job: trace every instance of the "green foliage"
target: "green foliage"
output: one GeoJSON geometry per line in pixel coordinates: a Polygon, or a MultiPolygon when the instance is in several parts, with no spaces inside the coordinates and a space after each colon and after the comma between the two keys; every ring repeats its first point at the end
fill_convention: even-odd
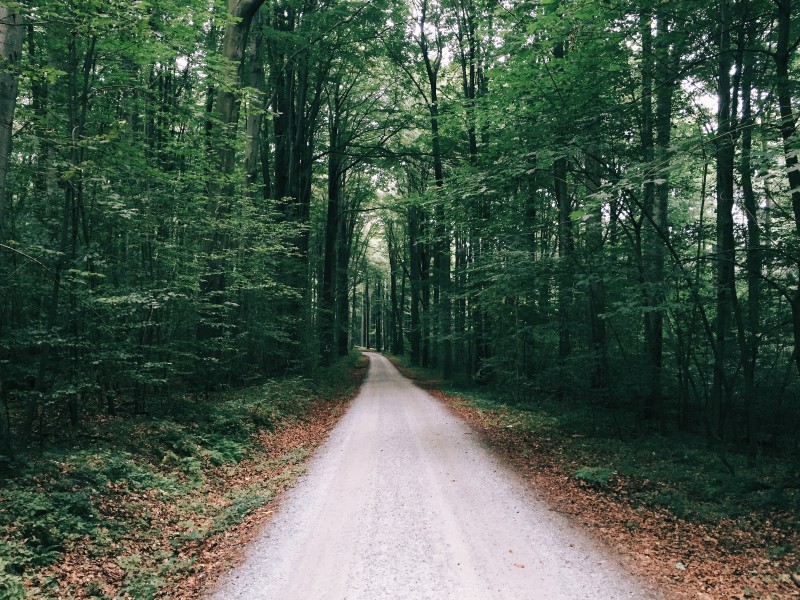
{"type": "MultiPolygon", "coordinates": [[[[25,592],[20,577],[10,572],[13,568],[2,558],[0,558],[0,597],[10,600],[25,600],[25,592]]],[[[0,555],[4,554],[2,544],[0,544],[0,555]]]]}
{"type": "Polygon", "coordinates": [[[3,494],[3,503],[7,508],[4,518],[0,519],[0,526],[14,531],[15,537],[25,540],[25,549],[11,547],[12,552],[4,557],[12,568],[22,570],[29,564],[34,568],[43,566],[53,561],[73,542],[88,534],[92,533],[99,518],[91,502],[91,492],[77,491],[72,492],[58,491],[33,491],[26,489],[10,489],[3,494]]]}
{"type": "MultiPolygon", "coordinates": [[[[731,14],[731,27],[719,29],[714,2],[433,2],[422,27],[417,13],[403,1],[292,3],[291,10],[259,11],[245,57],[231,56],[225,3],[163,0],[124,4],[98,0],[91,3],[39,3],[30,10],[8,171],[0,203],[0,474],[20,472],[34,490],[58,482],[53,498],[31,497],[19,528],[30,528],[30,563],[70,546],[69,530],[97,534],[92,506],[111,494],[160,489],[169,495],[204,489],[210,470],[227,468],[247,456],[256,434],[303,415],[313,394],[333,395],[344,366],[314,372],[320,353],[328,360],[336,323],[365,343],[395,300],[393,338],[415,343],[415,361],[440,369],[452,363],[453,380],[491,388],[487,406],[501,397],[508,426],[576,435],[574,475],[602,486],[607,474],[584,465],[612,465],[621,476],[644,477],[645,466],[670,489],[642,484],[642,501],[656,501],[681,514],[734,514],[737,497],[766,508],[796,501],[795,491],[779,486],[785,469],[759,474],[737,452],[747,445],[752,460],[797,452],[800,331],[786,331],[797,311],[797,216],[790,208],[794,121],[780,113],[796,107],[798,62],[791,56],[785,75],[776,68],[780,34],[772,2],[754,0],[731,14]],[[717,137],[718,64],[726,57],[736,61],[736,135],[717,137]],[[732,247],[719,248],[717,180],[735,182],[732,247]],[[325,268],[334,261],[343,275],[332,320],[325,268]],[[717,164],[720,139],[734,143],[731,173],[717,164]],[[43,507],[65,517],[65,524],[32,525],[43,507]],[[721,52],[719,32],[736,31],[736,53],[721,52]],[[326,223],[339,182],[336,237],[326,223]],[[44,451],[28,466],[16,457],[34,444],[44,451]],[[698,434],[721,440],[715,453],[699,449],[698,434]],[[49,456],[51,447],[80,446],[63,461],[49,456]],[[717,285],[729,258],[733,262],[731,287],[717,285]],[[376,241],[392,229],[391,261],[376,241]],[[422,54],[436,64],[434,81],[422,54]],[[113,428],[114,453],[104,446],[113,428]]],[[[144,580],[130,594],[152,594],[144,580]]]]}
{"type": "MultiPolygon", "coordinates": [[[[15,470],[4,475],[0,485],[0,597],[12,597],[43,568],[56,562],[64,552],[79,546],[96,556],[115,555],[129,538],[161,540],[165,531],[155,528],[144,498],[155,498],[171,506],[178,506],[183,519],[179,534],[170,540],[175,549],[238,524],[250,513],[271,499],[282,480],[258,478],[244,486],[230,488],[223,506],[210,505],[204,500],[210,486],[245,458],[256,461],[258,471],[268,472],[278,465],[291,467],[282,474],[287,481],[299,473],[310,450],[301,447],[268,463],[257,434],[304,417],[313,399],[347,392],[358,357],[356,353],[309,378],[290,377],[213,395],[207,399],[195,397],[176,399],[158,416],[107,420],[86,425],[83,438],[74,438],[62,447],[52,447],[44,454],[19,455],[15,470]],[[252,418],[257,409],[270,416],[267,423],[252,418]],[[102,439],[102,449],[92,447],[102,439]]],[[[166,584],[192,565],[169,554],[159,559],[134,553],[120,556],[116,561],[125,572],[124,592],[136,598],[156,598],[166,584]]]]}
{"type": "Polygon", "coordinates": [[[615,471],[606,467],[582,467],[574,472],[574,477],[579,480],[592,484],[601,486],[606,483],[615,475],[615,471]]]}

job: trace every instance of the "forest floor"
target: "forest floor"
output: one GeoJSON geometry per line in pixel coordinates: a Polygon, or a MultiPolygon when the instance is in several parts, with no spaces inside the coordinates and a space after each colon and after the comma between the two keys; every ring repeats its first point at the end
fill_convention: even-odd
{"type": "MultiPolygon", "coordinates": [[[[0,598],[199,598],[226,567],[241,561],[243,549],[272,514],[276,496],[303,472],[306,458],[336,424],[366,373],[366,360],[356,370],[352,361],[321,377],[333,383],[324,391],[307,381],[294,380],[229,392],[211,399],[213,410],[195,399],[179,408],[196,412],[176,418],[115,419],[87,425],[68,445],[43,451],[20,469],[0,475],[0,598]]],[[[558,408],[558,417],[545,405],[508,405],[486,390],[447,388],[430,373],[399,367],[479,432],[485,443],[506,459],[552,506],[626,557],[632,567],[659,585],[669,597],[705,599],[800,598],[800,548],[798,490],[778,485],[792,466],[765,456],[750,470],[743,457],[728,455],[737,475],[729,474],[714,454],[678,438],[626,435],[624,442],[598,433],[597,423],[586,427],[587,414],[558,408]]]]}
{"type": "Polygon", "coordinates": [[[737,474],[728,473],[717,456],[695,444],[661,438],[649,441],[633,437],[624,441],[597,434],[597,425],[575,428],[575,421],[587,421],[586,414],[568,415],[570,408],[560,403],[557,416],[538,405],[515,406],[504,403],[484,388],[461,390],[447,387],[430,372],[395,363],[402,372],[444,403],[480,434],[486,443],[507,460],[556,511],[563,513],[621,554],[634,570],[657,584],[667,597],[679,599],[783,599],[800,597],[800,531],[797,490],[763,485],[771,472],[780,480],[792,466],[768,464],[747,471],[744,457],[737,466],[737,474]]]}
{"type": "Polygon", "coordinates": [[[177,598],[201,598],[208,582],[237,558],[246,542],[271,515],[275,498],[303,472],[306,460],[342,415],[366,374],[367,359],[356,354],[311,378],[292,378],[180,402],[178,414],[108,420],[85,424],[82,432],[33,456],[0,477],[0,598],[15,600],[27,598],[177,598]]]}

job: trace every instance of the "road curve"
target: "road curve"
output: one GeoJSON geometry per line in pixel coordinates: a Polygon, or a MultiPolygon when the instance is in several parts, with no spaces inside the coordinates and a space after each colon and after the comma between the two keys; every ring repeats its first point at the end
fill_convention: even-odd
{"type": "Polygon", "coordinates": [[[379,599],[482,600],[571,600],[654,599],[660,596],[626,572],[596,543],[548,507],[476,439],[472,430],[429,395],[401,376],[386,358],[369,352],[370,372],[359,395],[313,459],[298,484],[285,496],[272,520],[248,550],[245,562],[228,575],[209,598],[213,600],[375,600],[379,599]]]}

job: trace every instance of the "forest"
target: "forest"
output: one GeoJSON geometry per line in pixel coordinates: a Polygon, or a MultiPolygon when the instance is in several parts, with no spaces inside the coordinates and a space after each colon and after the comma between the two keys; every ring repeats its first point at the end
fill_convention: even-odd
{"type": "Polygon", "coordinates": [[[0,464],[4,470],[98,420],[122,422],[175,407],[177,398],[198,398],[331,367],[357,346],[386,351],[456,384],[492,389],[512,404],[550,403],[559,411],[582,405],[620,438],[656,436],[666,445],[692,435],[720,455],[720,469],[734,471],[727,454],[780,456],[796,474],[800,460],[800,140],[798,136],[800,9],[798,0],[228,0],[35,0],[0,3],[0,464]]]}
{"type": "Polygon", "coordinates": [[[699,430],[715,442],[796,450],[800,359],[800,174],[797,132],[797,4],[789,0],[725,0],[697,3],[566,0],[539,3],[471,0],[395,2],[298,1],[207,3],[96,1],[3,4],[0,169],[0,367],[2,371],[0,446],[13,448],[100,414],[137,413],[182,390],[213,389],[330,364],[355,344],[409,355],[412,364],[438,368],[444,377],[504,386],[514,397],[592,398],[602,410],[632,412],[662,431],[699,430]]]}

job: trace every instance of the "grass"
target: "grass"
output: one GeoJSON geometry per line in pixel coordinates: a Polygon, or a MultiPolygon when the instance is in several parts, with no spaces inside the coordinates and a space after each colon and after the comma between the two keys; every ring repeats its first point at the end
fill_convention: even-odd
{"type": "Polygon", "coordinates": [[[107,419],[91,423],[61,444],[33,454],[19,455],[0,477],[0,598],[55,598],[64,595],[64,583],[54,571],[64,559],[101,562],[103,576],[79,577],[67,589],[70,595],[101,598],[110,597],[155,598],[169,583],[192,568],[192,559],[185,556],[184,548],[237,525],[250,513],[270,500],[279,488],[302,471],[302,462],[311,451],[302,445],[273,457],[258,436],[304,418],[316,399],[340,396],[353,384],[352,374],[360,355],[355,354],[332,367],[320,370],[311,378],[294,377],[271,381],[259,386],[223,392],[206,399],[191,397],[175,399],[161,415],[107,419]],[[111,572],[118,581],[108,581],[111,572]]]}

